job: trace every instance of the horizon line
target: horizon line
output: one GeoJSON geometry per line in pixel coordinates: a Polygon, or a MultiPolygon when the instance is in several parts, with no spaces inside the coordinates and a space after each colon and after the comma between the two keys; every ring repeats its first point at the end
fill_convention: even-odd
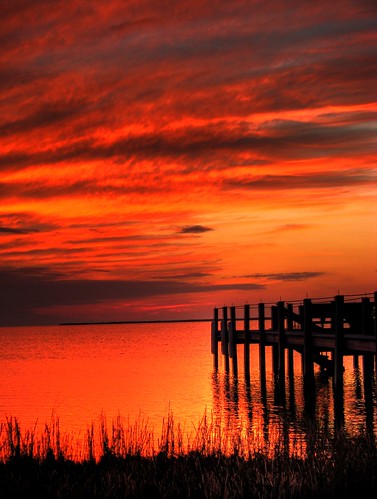
{"type": "Polygon", "coordinates": [[[89,321],[83,322],[67,322],[59,323],[58,326],[82,325],[106,325],[113,324],[136,324],[169,323],[175,323],[198,322],[210,322],[213,320],[209,318],[205,319],[185,319],[151,320],[139,320],[117,321],[97,321],[93,322],[89,321]]]}

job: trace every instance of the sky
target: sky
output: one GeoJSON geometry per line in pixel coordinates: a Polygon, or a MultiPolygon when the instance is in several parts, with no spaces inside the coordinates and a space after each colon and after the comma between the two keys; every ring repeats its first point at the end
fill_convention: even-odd
{"type": "Polygon", "coordinates": [[[0,325],[54,324],[64,322],[208,318],[215,306],[374,292],[377,288],[377,5],[374,0],[261,1],[91,0],[1,0],[0,13],[0,325]]]}

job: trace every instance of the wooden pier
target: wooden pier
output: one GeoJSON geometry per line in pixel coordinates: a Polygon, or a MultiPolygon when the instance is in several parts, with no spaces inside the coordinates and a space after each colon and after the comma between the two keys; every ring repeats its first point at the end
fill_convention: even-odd
{"type": "Polygon", "coordinates": [[[314,374],[314,364],[318,364],[321,370],[333,376],[334,388],[343,387],[343,356],[354,356],[354,364],[358,363],[359,356],[362,356],[364,368],[373,369],[373,363],[377,358],[377,319],[376,315],[377,292],[361,295],[338,295],[332,298],[312,299],[307,298],[301,301],[289,302],[280,301],[275,304],[260,303],[256,305],[250,305],[215,308],[212,322],[211,345],[215,368],[218,369],[219,349],[225,360],[227,370],[231,360],[234,377],[238,375],[238,359],[237,344],[244,344],[244,365],[245,377],[250,373],[250,344],[259,344],[259,361],[261,372],[265,370],[265,347],[272,346],[273,369],[276,374],[284,376],[286,368],[286,356],[288,363],[288,369],[293,371],[293,350],[301,353],[304,381],[310,381],[314,374]]]}

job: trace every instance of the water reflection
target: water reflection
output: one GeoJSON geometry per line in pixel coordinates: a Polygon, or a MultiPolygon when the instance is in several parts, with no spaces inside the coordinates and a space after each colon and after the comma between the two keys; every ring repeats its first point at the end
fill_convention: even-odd
{"type": "Polygon", "coordinates": [[[255,364],[245,369],[236,376],[226,367],[213,370],[212,378],[213,404],[215,416],[234,428],[242,428],[264,443],[281,446],[288,451],[296,443],[303,449],[310,450],[310,436],[314,428],[317,433],[331,436],[341,429],[351,433],[357,431],[368,432],[376,437],[376,397],[374,367],[374,356],[363,356],[361,371],[358,362],[350,357],[345,359],[344,384],[334,390],[332,376],[318,368],[311,377],[303,378],[301,371],[301,356],[293,352],[287,353],[287,361],[284,371],[274,370],[272,353],[267,346],[265,362],[257,362],[258,351],[251,352],[250,360],[255,364]]]}
{"type": "Polygon", "coordinates": [[[334,394],[332,376],[317,370],[303,381],[301,355],[295,352],[287,355],[284,372],[276,363],[271,347],[264,346],[265,354],[261,355],[258,345],[250,345],[248,364],[243,361],[243,347],[239,345],[238,377],[234,376],[233,360],[219,355],[218,369],[213,370],[208,344],[208,324],[172,324],[140,325],[117,325],[110,328],[102,326],[88,327],[0,328],[2,375],[0,379],[0,424],[8,416],[15,416],[25,430],[34,428],[36,421],[41,429],[50,421],[52,412],[59,417],[60,428],[63,433],[83,435],[91,422],[96,422],[101,414],[105,414],[109,422],[120,415],[127,421],[138,421],[141,417],[149,421],[158,436],[163,418],[171,407],[176,423],[190,429],[200,421],[205,411],[210,412],[231,430],[238,428],[261,443],[279,444],[289,451],[297,441],[304,449],[309,445],[307,428],[312,427],[331,435],[337,428],[367,432],[376,436],[376,395],[373,357],[344,358],[345,367],[343,393],[334,394]]]}
{"type": "Polygon", "coordinates": [[[364,377],[363,375],[364,389],[365,410],[366,416],[366,428],[369,434],[373,434],[373,393],[375,393],[373,388],[374,382],[374,374],[373,370],[374,358],[372,355],[365,355],[363,358],[363,369],[364,377]]]}

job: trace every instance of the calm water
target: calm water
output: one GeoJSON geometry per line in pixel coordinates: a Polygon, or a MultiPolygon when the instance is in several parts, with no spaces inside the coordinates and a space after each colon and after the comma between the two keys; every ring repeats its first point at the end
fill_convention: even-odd
{"type": "Polygon", "coordinates": [[[345,357],[344,390],[344,403],[335,412],[331,378],[325,379],[316,371],[316,397],[303,397],[300,356],[295,353],[294,376],[286,376],[284,388],[279,387],[273,374],[270,348],[266,349],[266,379],[264,384],[260,380],[257,346],[251,346],[250,383],[245,377],[243,371],[243,348],[239,345],[239,374],[237,380],[227,371],[220,356],[218,371],[214,371],[210,349],[210,323],[186,323],[182,324],[157,324],[0,328],[0,362],[1,366],[0,389],[0,422],[11,416],[17,417],[23,429],[41,427],[55,416],[59,417],[61,430],[79,435],[104,415],[109,421],[119,416],[131,424],[142,418],[158,429],[170,410],[175,420],[188,430],[196,426],[205,413],[235,427],[243,427],[262,438],[267,438],[283,427],[292,438],[301,438],[305,432],[305,424],[308,418],[322,427],[333,428],[336,420],[344,418],[344,425],[348,431],[368,429],[377,434],[376,391],[373,377],[364,377],[361,357],[359,368],[353,366],[353,358],[345,357]]]}

